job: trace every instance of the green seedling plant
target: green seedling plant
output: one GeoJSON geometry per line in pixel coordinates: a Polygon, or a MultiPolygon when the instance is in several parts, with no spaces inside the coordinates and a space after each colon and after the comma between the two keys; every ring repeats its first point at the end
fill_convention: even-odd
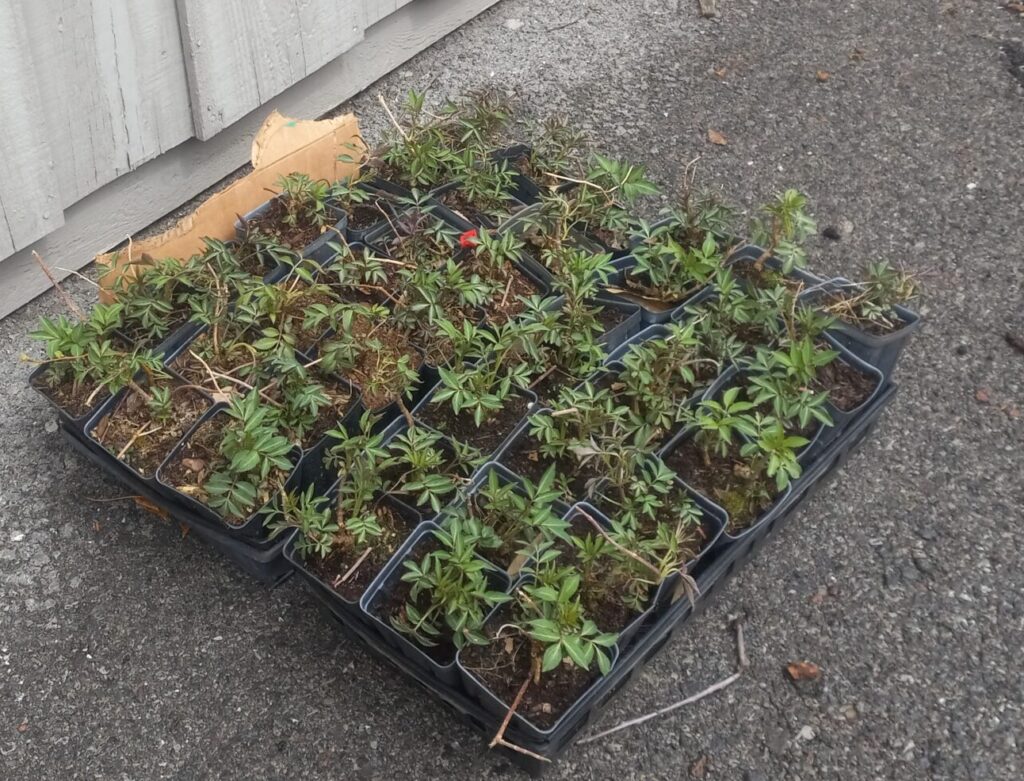
{"type": "Polygon", "coordinates": [[[440,121],[430,115],[426,109],[426,93],[410,91],[401,107],[397,117],[387,109],[393,125],[385,134],[383,147],[368,162],[385,178],[407,187],[429,189],[445,180],[455,157],[452,147],[454,142],[461,134],[449,132],[446,120],[440,121]]]}
{"type": "Polygon", "coordinates": [[[524,558],[537,551],[538,547],[559,539],[568,540],[568,524],[554,509],[554,503],[562,498],[555,485],[556,469],[552,465],[537,482],[521,478],[518,482],[505,481],[497,470],[492,470],[484,484],[466,499],[465,504],[449,512],[464,518],[466,523],[478,523],[480,540],[486,540],[480,547],[495,550],[505,558],[497,563],[510,567],[517,553],[524,558]]]}
{"type": "Polygon", "coordinates": [[[610,436],[613,431],[629,428],[627,407],[621,404],[609,388],[595,386],[589,381],[576,388],[563,389],[554,410],[535,414],[529,417],[528,429],[530,437],[538,443],[540,452],[545,458],[560,459],[568,457],[579,458],[581,453],[596,449],[601,441],[610,436]]]}
{"type": "Polygon", "coordinates": [[[150,396],[134,379],[144,373],[151,382],[156,377],[165,376],[162,361],[148,350],[132,349],[115,334],[122,322],[122,308],[119,303],[98,304],[85,321],[74,321],[63,315],[52,318],[41,318],[39,328],[30,337],[41,343],[45,351],[47,368],[41,380],[52,392],[62,388],[62,403],[78,408],[91,406],[101,391],[113,394],[128,386],[146,400],[150,396]]]}
{"type": "Polygon", "coordinates": [[[558,552],[552,548],[530,569],[535,581],[522,585],[516,596],[516,626],[520,632],[532,640],[540,661],[533,680],[539,683],[543,673],[552,671],[563,665],[577,667],[589,671],[594,665],[603,676],[611,670],[611,651],[618,638],[618,634],[601,631],[593,620],[587,616],[580,591],[584,584],[581,574],[573,567],[559,565],[558,552]]]}
{"type": "Polygon", "coordinates": [[[567,118],[555,116],[546,119],[535,129],[532,146],[526,156],[526,168],[524,172],[543,186],[556,186],[579,178],[584,170],[589,143],[585,133],[569,124],[567,118]]]}
{"type": "Polygon", "coordinates": [[[519,389],[527,387],[530,381],[531,363],[524,358],[524,352],[530,342],[542,329],[538,323],[523,321],[512,321],[486,330],[464,322],[462,331],[453,328],[448,331],[451,337],[465,339],[467,335],[472,334],[466,341],[471,341],[486,360],[439,368],[441,383],[433,397],[433,404],[449,404],[456,415],[466,412],[470,412],[475,425],[479,427],[491,416],[502,409],[509,398],[519,389]]]}
{"type": "Polygon", "coordinates": [[[218,463],[203,486],[208,505],[229,520],[242,520],[269,500],[271,491],[283,488],[283,479],[292,468],[290,454],[294,447],[291,441],[281,433],[278,414],[274,408],[264,404],[258,392],[251,392],[243,396],[237,396],[230,401],[225,413],[229,419],[223,430],[223,436],[220,446],[218,463]]]}
{"type": "Polygon", "coordinates": [[[617,381],[621,386],[619,395],[628,406],[637,424],[649,427],[653,436],[667,433],[685,418],[684,403],[697,389],[704,378],[717,375],[721,367],[717,360],[701,357],[701,344],[692,321],[682,325],[668,325],[669,332],[666,336],[633,345],[622,358],[623,370],[618,374],[617,381]]]}
{"type": "Polygon", "coordinates": [[[806,263],[806,253],[800,244],[816,232],[816,223],[807,212],[808,197],[794,189],[788,189],[760,208],[760,214],[752,223],[750,230],[752,241],[762,247],[764,251],[754,262],[759,272],[768,258],[774,256],[781,262],[781,273],[788,274],[795,268],[802,268],[806,263]]]}
{"type": "Polygon", "coordinates": [[[509,596],[493,587],[487,576],[491,566],[477,555],[477,537],[458,520],[454,518],[445,528],[434,532],[438,547],[417,559],[410,558],[404,562],[401,580],[409,586],[408,598],[400,612],[390,618],[393,627],[424,647],[435,647],[448,640],[459,650],[469,644],[484,645],[489,641],[482,630],[486,616],[492,608],[509,600],[509,596]]]}
{"type": "Polygon", "coordinates": [[[626,246],[628,237],[635,227],[635,222],[627,209],[635,206],[641,197],[659,194],[657,186],[647,178],[644,167],[617,161],[594,153],[585,179],[578,187],[568,192],[546,196],[562,214],[563,222],[568,225],[579,223],[583,224],[609,247],[620,249],[626,246]]]}
{"type": "Polygon", "coordinates": [[[694,437],[703,455],[705,464],[711,465],[713,454],[723,458],[728,456],[737,441],[737,435],[757,436],[756,420],[751,413],[755,406],[752,402],[739,399],[741,387],[730,387],[723,392],[721,399],[704,399],[690,415],[696,428],[694,437]]]}
{"type": "Polygon", "coordinates": [[[331,183],[324,179],[314,180],[305,173],[293,172],[279,178],[275,184],[281,194],[281,202],[284,212],[281,219],[284,224],[293,227],[314,225],[322,228],[332,223],[333,218],[328,209],[328,201],[332,193],[331,183]]]}
{"type": "Polygon", "coordinates": [[[804,437],[788,434],[780,420],[768,417],[758,421],[752,441],[744,444],[741,449],[741,456],[745,457],[750,468],[755,474],[763,472],[766,477],[774,480],[779,493],[783,491],[796,479],[801,475],[802,470],[797,457],[797,451],[808,444],[809,440],[804,437]]]}
{"type": "Polygon", "coordinates": [[[827,408],[828,392],[817,388],[816,378],[819,369],[833,361],[838,355],[838,351],[817,349],[812,339],[806,337],[789,345],[787,349],[773,350],[759,348],[754,358],[745,364],[747,383],[746,396],[758,407],[766,405],[774,416],[785,423],[792,422],[805,431],[813,424],[832,426],[833,422],[827,408]]]}
{"type": "Polygon", "coordinates": [[[663,243],[653,245],[647,244],[637,247],[633,254],[637,264],[629,272],[630,287],[637,287],[643,296],[660,302],[671,303],[681,301],[712,280],[716,272],[724,264],[724,256],[714,238],[709,234],[698,247],[689,248],[667,235],[663,243]]]}
{"type": "Polygon", "coordinates": [[[412,427],[396,437],[389,445],[388,450],[393,459],[387,484],[392,491],[412,497],[413,504],[418,507],[430,507],[436,514],[465,482],[465,478],[472,472],[473,455],[465,448],[460,448],[437,432],[421,427],[412,427]]]}

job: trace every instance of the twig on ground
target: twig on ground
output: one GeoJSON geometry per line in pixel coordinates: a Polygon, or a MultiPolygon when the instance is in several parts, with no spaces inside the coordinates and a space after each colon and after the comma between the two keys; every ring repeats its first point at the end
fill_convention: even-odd
{"type": "Polygon", "coordinates": [[[378,99],[391,121],[399,132],[404,140],[408,141],[409,139],[407,134],[395,117],[387,103],[382,93],[378,93],[378,99]]]}
{"type": "Polygon", "coordinates": [[[597,741],[612,734],[644,723],[653,719],[672,712],[687,705],[692,704],[731,685],[741,677],[747,666],[747,661],[742,630],[742,618],[737,618],[731,623],[736,632],[737,654],[739,659],[737,672],[697,693],[667,706],[639,717],[622,722],[613,727],[578,741],[581,745],[597,741]]]}
{"type": "Polygon", "coordinates": [[[513,715],[519,706],[532,680],[533,676],[532,672],[524,681],[518,691],[501,724],[497,733],[490,743],[489,748],[501,746],[544,762],[550,762],[550,759],[509,742],[504,739],[504,734],[513,715]]]}
{"type": "Polygon", "coordinates": [[[43,272],[62,300],[65,306],[77,317],[83,320],[87,318],[82,310],[71,297],[61,286],[50,269],[37,251],[33,250],[31,254],[34,260],[43,272]]]}

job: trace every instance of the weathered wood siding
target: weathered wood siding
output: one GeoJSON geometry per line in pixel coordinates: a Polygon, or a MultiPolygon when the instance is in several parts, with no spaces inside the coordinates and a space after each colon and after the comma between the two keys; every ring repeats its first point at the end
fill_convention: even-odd
{"type": "Polygon", "coordinates": [[[53,151],[64,208],[132,169],[187,140],[193,133],[184,61],[174,0],[36,0],[17,4],[24,7],[24,39],[38,85],[45,120],[44,133],[53,151]]]}
{"type": "Polygon", "coordinates": [[[0,318],[50,286],[30,257],[35,248],[62,278],[225,176],[248,160],[251,139],[270,107],[295,115],[316,116],[343,101],[498,0],[31,0],[0,0],[0,102],[5,112],[5,132],[0,138],[0,318]]]}
{"type": "Polygon", "coordinates": [[[49,139],[44,130],[43,113],[40,108],[40,96],[28,44],[24,37],[25,21],[20,3],[1,2],[0,7],[0,104],[5,112],[3,149],[0,153],[0,258],[44,236],[63,223],[63,208],[49,139]]]}
{"type": "Polygon", "coordinates": [[[178,0],[192,103],[192,114],[198,139],[207,139],[235,121],[335,58],[361,40],[364,28],[365,6],[362,0],[178,0]]]}

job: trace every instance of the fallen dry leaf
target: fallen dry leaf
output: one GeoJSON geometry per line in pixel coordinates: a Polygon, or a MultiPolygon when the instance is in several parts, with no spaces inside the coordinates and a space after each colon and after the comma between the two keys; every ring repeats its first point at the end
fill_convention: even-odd
{"type": "Polygon", "coordinates": [[[709,128],[707,133],[708,141],[713,144],[723,146],[729,144],[725,136],[717,130],[709,128]]]}
{"type": "Polygon", "coordinates": [[[199,474],[205,470],[206,464],[205,460],[194,458],[182,458],[181,462],[189,471],[199,474]]]}
{"type": "Polygon", "coordinates": [[[181,533],[181,538],[183,539],[187,537],[190,532],[190,527],[183,523],[179,522],[179,525],[181,533]]]}
{"type": "Polygon", "coordinates": [[[724,79],[728,72],[727,66],[718,66],[713,68],[713,73],[716,77],[720,79],[724,79]]]}
{"type": "Polygon", "coordinates": [[[24,733],[29,729],[29,725],[27,719],[17,726],[17,731],[20,733],[24,733]]]}
{"type": "Polygon", "coordinates": [[[141,509],[157,516],[164,520],[168,519],[168,513],[162,508],[143,496],[134,496],[133,499],[137,506],[141,509]]]}
{"type": "Polygon", "coordinates": [[[699,780],[704,778],[705,776],[709,760],[708,755],[702,755],[690,765],[689,772],[691,777],[699,780]]]}
{"type": "Polygon", "coordinates": [[[1016,13],[1024,16],[1024,2],[1009,2],[1003,7],[1012,13],[1016,13]]]}
{"type": "Polygon", "coordinates": [[[978,402],[987,404],[990,400],[989,390],[985,388],[978,388],[975,393],[975,397],[978,402]]]}
{"type": "Polygon", "coordinates": [[[796,681],[805,680],[817,680],[821,675],[821,670],[817,665],[811,662],[803,661],[801,662],[793,662],[788,665],[786,669],[788,674],[792,680],[796,681]]]}
{"type": "Polygon", "coordinates": [[[859,62],[864,61],[865,57],[865,53],[862,49],[858,48],[854,48],[848,55],[850,60],[859,62]]]}
{"type": "Polygon", "coordinates": [[[832,75],[828,72],[823,70],[818,70],[816,73],[816,78],[819,83],[823,83],[828,81],[832,75]]]}

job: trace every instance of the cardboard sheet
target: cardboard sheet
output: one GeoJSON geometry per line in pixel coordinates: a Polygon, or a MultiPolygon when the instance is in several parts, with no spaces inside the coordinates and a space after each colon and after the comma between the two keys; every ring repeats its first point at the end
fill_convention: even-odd
{"type": "Polygon", "coordinates": [[[203,250],[203,238],[229,239],[234,237],[234,224],[238,215],[245,214],[267,200],[279,177],[294,172],[303,172],[315,179],[339,180],[358,173],[358,163],[339,160],[339,156],[349,155],[357,159],[363,146],[356,117],[350,114],[327,120],[295,120],[273,111],[253,139],[251,158],[254,170],[214,195],[164,233],[134,243],[117,251],[96,256],[96,262],[110,269],[99,278],[101,301],[113,300],[112,288],[123,274],[134,274],[137,267],[155,259],[186,258],[203,250]]]}

